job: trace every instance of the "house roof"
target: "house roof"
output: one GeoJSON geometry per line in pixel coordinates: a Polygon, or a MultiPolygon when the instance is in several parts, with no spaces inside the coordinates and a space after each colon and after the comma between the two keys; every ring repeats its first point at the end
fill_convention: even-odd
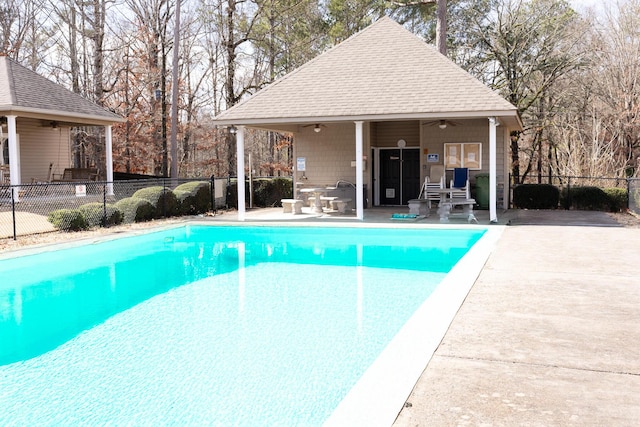
{"type": "Polygon", "coordinates": [[[48,119],[55,118],[59,121],[67,121],[71,123],[94,124],[106,124],[124,121],[121,117],[107,110],[58,84],[51,81],[5,56],[0,56],[0,115],[14,114],[19,116],[48,119]]]}
{"type": "Polygon", "coordinates": [[[491,116],[506,117],[519,127],[517,108],[444,56],[431,46],[388,17],[383,17],[375,23],[261,90],[251,97],[218,115],[214,121],[221,125],[240,124],[296,123],[324,121],[417,119],[483,117],[491,116]]]}

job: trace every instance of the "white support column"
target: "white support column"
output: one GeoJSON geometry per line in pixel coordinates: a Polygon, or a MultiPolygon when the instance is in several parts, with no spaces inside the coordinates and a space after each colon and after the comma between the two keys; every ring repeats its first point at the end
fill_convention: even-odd
{"type": "Polygon", "coordinates": [[[244,184],[245,180],[244,164],[244,154],[245,150],[244,146],[245,130],[245,126],[238,126],[236,135],[237,151],[237,196],[238,204],[237,208],[238,212],[237,221],[245,221],[245,188],[244,184]]]}
{"type": "Polygon", "coordinates": [[[19,150],[17,138],[16,115],[7,116],[7,132],[9,152],[10,176],[10,185],[19,185],[20,183],[21,170],[20,165],[19,150]]]}
{"type": "Polygon", "coordinates": [[[364,219],[364,215],[363,210],[364,210],[363,187],[363,121],[355,121],[356,129],[356,133],[355,137],[356,141],[355,153],[356,157],[356,213],[357,219],[362,220],[364,219]]]}
{"type": "Polygon", "coordinates": [[[496,127],[500,125],[496,117],[489,117],[489,204],[490,222],[494,223],[498,221],[497,216],[497,205],[496,190],[497,184],[496,175],[497,171],[496,150],[497,143],[496,142],[496,127]]]}
{"type": "Polygon", "coordinates": [[[20,152],[17,138],[16,115],[7,116],[7,131],[9,155],[10,177],[10,183],[13,187],[13,197],[15,201],[19,201],[19,187],[16,187],[21,184],[20,152]]]}
{"type": "Polygon", "coordinates": [[[112,127],[112,125],[105,126],[105,144],[106,164],[106,168],[107,194],[110,195],[114,195],[113,186],[113,156],[112,149],[113,151],[112,136],[112,127]]]}

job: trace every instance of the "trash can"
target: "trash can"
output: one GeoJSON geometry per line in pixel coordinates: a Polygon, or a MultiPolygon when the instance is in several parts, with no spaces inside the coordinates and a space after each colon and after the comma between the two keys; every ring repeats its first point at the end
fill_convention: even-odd
{"type": "Polygon", "coordinates": [[[489,174],[477,174],[475,177],[476,182],[475,187],[475,199],[477,204],[480,209],[489,209],[489,201],[490,197],[489,192],[489,174]]]}

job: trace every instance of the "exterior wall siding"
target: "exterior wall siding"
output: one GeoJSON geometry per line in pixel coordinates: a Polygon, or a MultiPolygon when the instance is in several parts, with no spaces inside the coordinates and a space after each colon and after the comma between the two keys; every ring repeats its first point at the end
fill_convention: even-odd
{"type": "MultiPolygon", "coordinates": [[[[317,133],[313,131],[313,127],[301,128],[300,132],[295,134],[295,158],[304,157],[306,160],[306,169],[304,173],[296,171],[296,180],[303,183],[306,187],[335,185],[338,180],[344,180],[355,183],[355,167],[351,165],[355,158],[355,124],[350,123],[330,124],[322,128],[321,132],[317,133]]],[[[365,123],[365,142],[363,152],[368,153],[367,134],[367,127],[365,123]]]]}
{"type": "MultiPolygon", "coordinates": [[[[418,121],[397,121],[365,123],[363,152],[366,157],[364,172],[364,182],[368,189],[367,199],[373,200],[372,195],[371,147],[384,148],[397,147],[398,140],[405,139],[407,148],[420,147],[421,181],[429,174],[429,169],[432,164],[444,164],[444,143],[477,142],[482,143],[482,170],[470,171],[470,179],[472,183],[476,174],[489,172],[489,126],[488,119],[458,121],[457,126],[448,125],[446,129],[440,129],[437,125],[427,126],[418,121]],[[439,154],[439,163],[427,163],[427,154],[439,154]]],[[[294,158],[305,157],[306,171],[295,171],[295,178],[298,187],[329,186],[334,185],[339,179],[355,183],[355,167],[351,165],[355,158],[355,126],[352,122],[324,125],[320,133],[313,132],[313,126],[301,127],[295,135],[294,148],[294,158]]],[[[508,202],[508,186],[509,162],[507,145],[509,136],[508,128],[499,127],[496,135],[497,189],[498,208],[506,207],[508,202]]],[[[453,177],[453,171],[449,170],[447,174],[447,185],[453,177]]]]}
{"type": "Polygon", "coordinates": [[[65,127],[52,128],[48,126],[43,126],[41,120],[27,119],[18,118],[17,131],[19,135],[20,149],[21,183],[46,181],[50,163],[53,163],[53,173],[62,174],[63,170],[71,165],[71,157],[69,128],[65,127]]]}
{"type": "MultiPolygon", "coordinates": [[[[473,183],[475,175],[489,172],[489,126],[488,119],[467,121],[459,121],[457,126],[448,125],[444,130],[435,125],[430,126],[422,125],[421,148],[431,154],[439,154],[439,163],[427,163],[427,155],[423,153],[421,160],[422,168],[422,179],[429,174],[429,167],[433,164],[444,164],[444,143],[478,142],[482,144],[482,169],[469,171],[470,179],[473,183]]],[[[507,170],[508,166],[507,152],[505,142],[508,135],[506,128],[499,127],[496,133],[496,168],[497,172],[496,183],[506,186],[508,174],[507,170]]],[[[453,172],[447,169],[447,184],[452,178],[453,172]]]]}

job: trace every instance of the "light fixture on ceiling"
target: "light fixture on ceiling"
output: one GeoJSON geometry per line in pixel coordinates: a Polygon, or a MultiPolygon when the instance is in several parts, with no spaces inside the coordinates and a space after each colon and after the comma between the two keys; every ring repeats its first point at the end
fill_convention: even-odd
{"type": "Polygon", "coordinates": [[[318,123],[314,124],[310,124],[301,126],[302,128],[313,127],[313,131],[316,133],[317,133],[321,132],[322,128],[327,126],[322,124],[318,123]]]}
{"type": "Polygon", "coordinates": [[[228,129],[230,134],[233,135],[235,135],[237,132],[237,128],[233,125],[231,125],[228,129]]]}
{"type": "Polygon", "coordinates": [[[56,129],[58,128],[58,122],[54,121],[51,121],[50,124],[51,128],[55,130],[56,129]]]}
{"type": "Polygon", "coordinates": [[[423,125],[430,126],[436,126],[436,125],[441,129],[445,129],[449,126],[454,126],[454,127],[460,124],[456,122],[448,120],[442,119],[438,120],[435,120],[422,123],[423,125]]]}

